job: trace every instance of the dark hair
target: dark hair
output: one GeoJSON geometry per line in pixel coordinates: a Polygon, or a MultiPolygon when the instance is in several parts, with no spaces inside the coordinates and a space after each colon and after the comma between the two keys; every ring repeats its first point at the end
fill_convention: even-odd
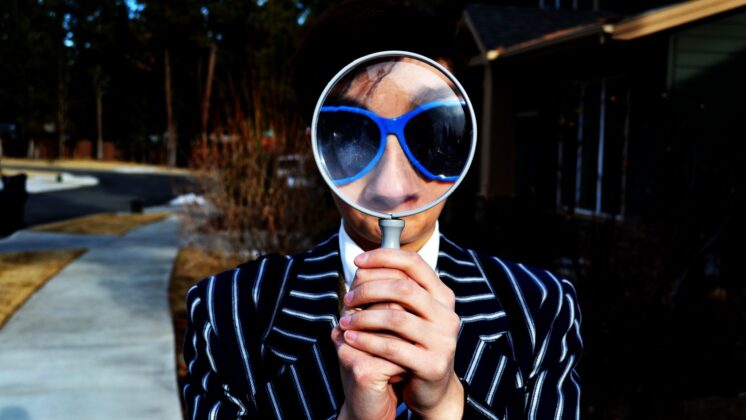
{"type": "Polygon", "coordinates": [[[340,4],[328,10],[310,23],[296,57],[294,71],[296,92],[301,113],[310,122],[315,105],[325,86],[338,71],[357,58],[375,52],[387,50],[401,50],[413,52],[435,59],[445,59],[454,67],[455,54],[453,32],[449,25],[432,14],[401,2],[387,1],[351,0],[340,4]]]}

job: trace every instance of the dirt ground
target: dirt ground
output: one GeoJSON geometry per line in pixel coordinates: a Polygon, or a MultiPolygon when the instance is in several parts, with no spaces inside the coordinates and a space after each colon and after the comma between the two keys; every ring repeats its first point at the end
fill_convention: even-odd
{"type": "Polygon", "coordinates": [[[40,232],[73,233],[80,234],[103,235],[114,235],[121,236],[133,228],[143,225],[159,221],[168,216],[168,213],[161,213],[128,214],[102,213],[44,225],[37,226],[29,230],[40,232]]]}
{"type": "Polygon", "coordinates": [[[116,169],[123,170],[142,170],[155,173],[180,174],[190,174],[190,171],[182,168],[173,168],[165,166],[141,164],[131,162],[115,161],[106,161],[75,159],[41,160],[14,158],[5,157],[0,162],[3,165],[34,167],[69,169],[102,170],[107,171],[116,169]]]}
{"type": "Polygon", "coordinates": [[[75,249],[71,250],[58,250],[27,252],[0,253],[0,329],[14,313],[18,309],[41,287],[68,264],[86,251],[83,249],[75,249]]]}

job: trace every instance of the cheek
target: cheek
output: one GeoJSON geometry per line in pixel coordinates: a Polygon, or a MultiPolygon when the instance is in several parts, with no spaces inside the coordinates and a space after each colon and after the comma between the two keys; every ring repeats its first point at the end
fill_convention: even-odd
{"type": "Polygon", "coordinates": [[[354,209],[335,196],[334,195],[334,200],[339,212],[347,225],[354,229],[357,236],[361,236],[369,241],[376,242],[380,239],[380,235],[378,225],[378,219],[374,217],[366,215],[354,209]]]}
{"type": "Polygon", "coordinates": [[[360,204],[360,197],[361,193],[365,186],[367,175],[365,178],[338,187],[339,194],[341,194],[345,198],[353,203],[360,204]]]}
{"type": "MultiPolygon", "coordinates": [[[[448,191],[453,185],[453,183],[431,181],[426,184],[426,188],[423,188],[423,205],[431,203],[439,199],[448,192],[448,191]]],[[[442,208],[442,204],[437,204],[434,208],[429,210],[425,214],[438,208],[442,208]]],[[[440,214],[439,209],[436,213],[440,214]]],[[[438,215],[434,217],[437,219],[438,215]]]]}

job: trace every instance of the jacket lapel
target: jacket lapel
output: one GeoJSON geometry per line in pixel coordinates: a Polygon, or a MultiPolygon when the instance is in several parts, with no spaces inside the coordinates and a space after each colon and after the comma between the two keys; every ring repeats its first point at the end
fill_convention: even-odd
{"type": "Polygon", "coordinates": [[[270,379],[271,387],[295,387],[298,401],[278,401],[278,406],[282,407],[286,418],[291,407],[297,408],[297,414],[307,417],[328,417],[336,412],[343,400],[343,396],[336,353],[330,337],[331,330],[338,324],[339,302],[338,294],[341,269],[338,246],[338,237],[336,234],[312,250],[293,257],[293,264],[285,294],[278,308],[274,322],[264,342],[263,356],[266,364],[274,366],[271,370],[277,377],[270,379]]]}
{"type": "Polygon", "coordinates": [[[490,405],[508,393],[508,389],[514,389],[512,380],[515,376],[515,353],[513,348],[509,322],[504,308],[492,285],[502,279],[488,279],[482,269],[479,259],[474,251],[461,248],[441,235],[440,247],[437,270],[442,281],[454,291],[456,302],[456,311],[461,319],[461,327],[459,335],[454,367],[457,374],[470,388],[468,392],[475,397],[488,401],[490,405]]]}

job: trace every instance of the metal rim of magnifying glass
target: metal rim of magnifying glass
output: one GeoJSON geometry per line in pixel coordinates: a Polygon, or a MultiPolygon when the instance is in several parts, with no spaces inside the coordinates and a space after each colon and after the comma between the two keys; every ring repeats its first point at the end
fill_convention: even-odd
{"type": "Polygon", "coordinates": [[[315,108],[312,120],[311,131],[312,148],[315,160],[321,174],[325,181],[336,195],[353,208],[366,214],[383,219],[401,218],[426,211],[447,198],[459,185],[463,180],[471,165],[476,148],[477,136],[477,129],[475,113],[470,100],[465,90],[460,83],[444,66],[429,58],[412,52],[396,50],[389,50],[366,55],[355,60],[346,66],[335,75],[327,85],[320,96],[315,108]],[[426,205],[415,209],[402,212],[386,213],[365,208],[345,197],[331,179],[322,165],[323,159],[319,150],[316,132],[320,110],[329,93],[336,83],[360,63],[383,57],[406,57],[420,60],[434,67],[440,71],[454,84],[466,103],[472,121],[472,135],[471,146],[466,164],[458,178],[450,188],[437,199],[426,205]]]}

